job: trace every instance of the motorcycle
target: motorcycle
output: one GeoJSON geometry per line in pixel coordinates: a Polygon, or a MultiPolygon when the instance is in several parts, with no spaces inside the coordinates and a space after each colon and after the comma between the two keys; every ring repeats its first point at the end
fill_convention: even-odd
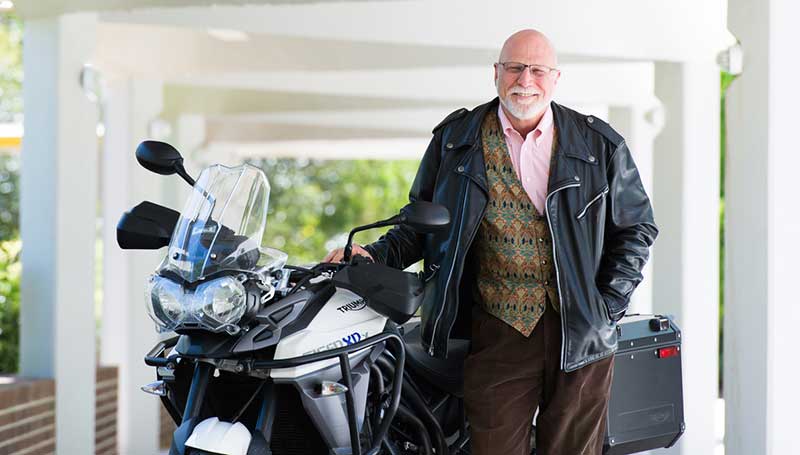
{"type": "MultiPolygon", "coordinates": [[[[413,202],[388,219],[355,228],[349,234],[342,263],[320,263],[308,268],[287,264],[287,254],[262,245],[269,199],[269,181],[261,170],[247,164],[232,168],[216,164],[203,170],[195,181],[186,171],[180,153],[167,143],[145,140],[136,150],[136,159],[146,170],[165,175],[176,174],[194,188],[181,213],[146,200],[124,214],[117,225],[117,242],[122,249],[167,249],[167,254],[153,275],[147,278],[145,297],[146,310],[160,332],[177,334],[158,343],[145,357],[145,364],[156,368],[156,381],[141,388],[159,397],[176,425],[169,455],[292,455],[296,454],[369,455],[469,455],[469,427],[463,407],[463,361],[469,350],[468,340],[451,339],[446,360],[430,357],[420,342],[419,318],[415,316],[434,269],[426,273],[405,272],[352,255],[354,234],[369,229],[402,224],[422,234],[446,228],[450,221],[447,208],[425,201],[413,202]]],[[[660,315],[627,315],[616,325],[620,349],[616,356],[603,454],[621,455],[674,445],[684,432],[681,361],[681,334],[672,317],[660,315]]],[[[535,455],[535,436],[531,438],[531,455],[535,455]]]]}
{"type": "Polygon", "coordinates": [[[469,454],[469,435],[462,398],[462,364],[468,350],[468,341],[453,340],[448,360],[432,359],[422,347],[416,314],[424,292],[426,274],[401,271],[351,255],[354,234],[368,229],[403,224],[423,234],[447,227],[450,215],[445,207],[422,201],[409,204],[391,218],[351,230],[342,263],[321,263],[308,268],[288,264],[285,252],[263,246],[270,185],[262,170],[246,164],[232,168],[216,164],[203,170],[195,181],[186,171],[180,153],[166,142],[144,141],[136,150],[136,159],[145,169],[164,175],[177,174],[194,188],[181,213],[146,200],[124,214],[117,225],[117,242],[122,249],[167,249],[167,254],[153,275],[147,278],[145,297],[147,312],[160,332],[177,334],[158,343],[145,357],[145,364],[156,368],[156,380],[142,389],[159,397],[176,425],[169,454],[283,455],[300,454],[469,454]]]}

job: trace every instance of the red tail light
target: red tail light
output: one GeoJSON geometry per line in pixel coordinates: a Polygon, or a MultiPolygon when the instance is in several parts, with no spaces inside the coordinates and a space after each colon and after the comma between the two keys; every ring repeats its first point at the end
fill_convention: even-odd
{"type": "Polygon", "coordinates": [[[666,347],[658,349],[657,352],[657,357],[660,358],[665,358],[675,356],[679,354],[679,347],[675,346],[669,346],[671,347],[666,347]]]}

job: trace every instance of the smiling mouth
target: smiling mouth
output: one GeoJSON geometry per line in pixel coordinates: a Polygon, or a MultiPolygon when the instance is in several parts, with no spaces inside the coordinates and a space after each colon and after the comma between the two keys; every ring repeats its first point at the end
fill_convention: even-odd
{"type": "Polygon", "coordinates": [[[511,95],[511,96],[520,101],[527,101],[536,99],[540,96],[538,93],[528,94],[515,93],[511,95]]]}

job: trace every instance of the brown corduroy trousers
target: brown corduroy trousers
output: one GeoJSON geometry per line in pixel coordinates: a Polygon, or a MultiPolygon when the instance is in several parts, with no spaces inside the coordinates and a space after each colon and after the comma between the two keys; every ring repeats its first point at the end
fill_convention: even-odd
{"type": "Polygon", "coordinates": [[[606,426],[608,402],[613,372],[613,356],[589,364],[575,371],[566,373],[560,369],[561,341],[560,315],[549,305],[529,337],[524,336],[506,323],[475,306],[472,313],[472,346],[464,366],[464,397],[466,412],[470,425],[472,455],[528,455],[530,451],[531,427],[537,407],[539,411],[536,421],[536,439],[537,455],[601,455],[606,426]]]}

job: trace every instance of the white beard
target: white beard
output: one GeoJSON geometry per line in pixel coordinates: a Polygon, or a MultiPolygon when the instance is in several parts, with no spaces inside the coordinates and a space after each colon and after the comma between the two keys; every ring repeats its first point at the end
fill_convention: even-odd
{"type": "Polygon", "coordinates": [[[535,103],[522,105],[514,102],[511,98],[512,95],[523,90],[515,87],[509,90],[505,98],[499,95],[499,87],[497,87],[497,80],[495,82],[499,98],[501,104],[511,115],[520,120],[530,120],[534,118],[544,110],[549,103],[549,101],[540,96],[540,100],[535,103]]]}
{"type": "Polygon", "coordinates": [[[520,120],[529,120],[534,118],[548,105],[548,101],[543,99],[535,103],[526,105],[521,105],[514,102],[509,98],[500,97],[500,102],[511,115],[520,120]]]}

